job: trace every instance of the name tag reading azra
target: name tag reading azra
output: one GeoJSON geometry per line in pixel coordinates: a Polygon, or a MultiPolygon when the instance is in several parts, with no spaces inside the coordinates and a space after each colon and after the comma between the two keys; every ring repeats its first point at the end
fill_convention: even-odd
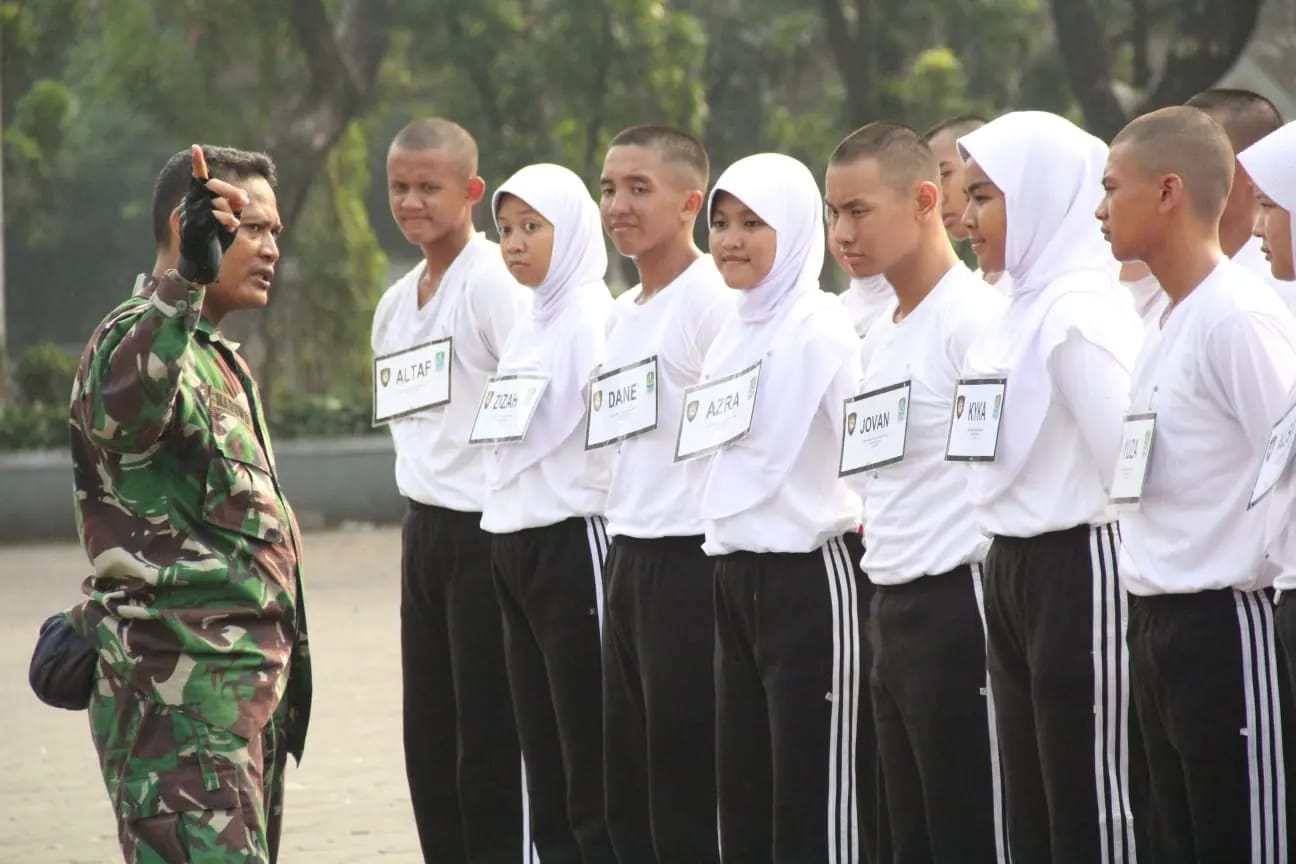
{"type": "Polygon", "coordinates": [[[750,367],[722,378],[689,388],[684,393],[684,406],[677,438],[675,461],[681,461],[705,455],[744,437],[750,430],[758,388],[761,363],[758,361],[750,367]]]}
{"type": "Polygon", "coordinates": [[[448,404],[451,400],[451,377],[452,339],[448,337],[408,349],[374,358],[373,367],[373,425],[377,426],[422,410],[448,404]]]}
{"type": "Polygon", "coordinates": [[[549,380],[547,375],[525,374],[495,376],[489,379],[469,437],[469,444],[493,444],[510,443],[522,441],[549,380]]]}
{"type": "Polygon", "coordinates": [[[596,375],[590,383],[586,436],[586,449],[590,450],[629,439],[657,428],[658,418],[657,357],[655,355],[635,363],[596,375]]]}

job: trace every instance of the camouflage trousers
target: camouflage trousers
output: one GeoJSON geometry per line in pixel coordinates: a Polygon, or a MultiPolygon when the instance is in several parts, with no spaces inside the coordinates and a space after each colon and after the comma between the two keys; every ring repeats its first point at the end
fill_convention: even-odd
{"type": "Polygon", "coordinates": [[[283,776],[286,754],[277,722],[253,741],[194,720],[173,707],[160,704],[123,683],[101,663],[89,707],[90,726],[105,784],[117,819],[119,843],[126,863],[138,864],[274,864],[282,814],[283,776]]]}

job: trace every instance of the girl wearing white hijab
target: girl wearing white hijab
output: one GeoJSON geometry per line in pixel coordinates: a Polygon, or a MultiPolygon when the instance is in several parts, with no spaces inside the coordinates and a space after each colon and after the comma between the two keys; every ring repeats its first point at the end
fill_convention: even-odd
{"type": "Polygon", "coordinates": [[[1101,196],[1107,146],[1060,117],[1042,112],[1012,112],[961,138],[970,202],[964,218],[983,270],[1005,271],[1012,281],[1009,305],[971,346],[964,367],[965,378],[1006,378],[997,451],[992,461],[974,464],[969,489],[982,529],[993,538],[984,569],[989,668],[1006,783],[1011,857],[1016,861],[1095,862],[1134,860],[1128,776],[1131,759],[1124,621],[1126,600],[1117,578],[1118,533],[1107,504],[1141,327],[1128,294],[1116,284],[1113,259],[1092,216],[1101,196]]]}
{"type": "Polygon", "coordinates": [[[736,162],[718,179],[709,203],[711,252],[728,286],[740,290],[736,316],[721,330],[704,359],[702,380],[721,378],[761,363],[750,432],[699,463],[705,552],[716,557],[716,655],[717,773],[722,857],[732,862],[856,862],[873,841],[860,815],[873,816],[875,807],[862,805],[856,791],[873,794],[875,756],[856,747],[856,725],[870,714],[867,687],[860,688],[861,672],[868,668],[858,617],[867,607],[867,581],[858,577],[860,500],[837,475],[844,400],[853,395],[860,376],[858,339],[836,299],[818,287],[825,246],[821,194],[807,167],[788,156],[761,153],[736,162]]]}
{"type": "Polygon", "coordinates": [[[492,201],[503,257],[517,281],[535,290],[532,312],[515,327],[499,359],[499,373],[540,373],[549,379],[522,441],[496,446],[487,459],[483,529],[493,534],[492,562],[504,624],[505,653],[530,799],[532,840],[544,861],[613,862],[605,824],[602,781],[600,640],[604,559],[608,547],[602,514],[608,481],[605,451],[584,451],[585,384],[602,359],[605,327],[611,301],[604,279],[607,263],[598,209],[577,174],[556,165],[538,164],[521,169],[499,188],[492,201]]]}

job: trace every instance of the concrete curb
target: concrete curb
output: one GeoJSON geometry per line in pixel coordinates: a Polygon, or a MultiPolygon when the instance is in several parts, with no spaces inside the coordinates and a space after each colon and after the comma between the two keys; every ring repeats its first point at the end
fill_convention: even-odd
{"type": "MultiPolygon", "coordinates": [[[[394,484],[394,448],[389,434],[366,436],[288,440],[276,445],[275,454],[282,485],[304,529],[317,529],[353,523],[389,524],[400,521],[405,505],[394,484]]],[[[71,458],[66,450],[44,450],[0,454],[0,544],[76,540],[71,458]]]]}

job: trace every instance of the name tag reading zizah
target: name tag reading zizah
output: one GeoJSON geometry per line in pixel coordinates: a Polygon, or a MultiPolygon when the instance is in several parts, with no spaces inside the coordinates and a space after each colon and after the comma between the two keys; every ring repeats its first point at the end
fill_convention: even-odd
{"type": "Polygon", "coordinates": [[[1296,441],[1296,406],[1293,406],[1275,425],[1269,436],[1265,454],[1262,460],[1254,489],[1248,504],[1248,510],[1261,500],[1277,483],[1292,459],[1293,445],[1296,441]]]}
{"type": "Polygon", "coordinates": [[[625,440],[655,429],[657,425],[657,357],[655,355],[636,363],[596,375],[591,381],[587,416],[586,449],[590,450],[625,440]]]}
{"type": "Polygon", "coordinates": [[[839,476],[846,476],[903,461],[906,444],[908,412],[912,382],[906,381],[845,399],[839,476]]]}
{"type": "Polygon", "coordinates": [[[373,364],[373,425],[377,426],[403,416],[449,403],[451,399],[451,365],[452,338],[448,337],[401,351],[376,357],[373,364]]]}
{"type": "Polygon", "coordinates": [[[1006,390],[1006,378],[964,379],[957,382],[945,457],[946,461],[990,462],[995,460],[1006,390]]]}
{"type": "Polygon", "coordinates": [[[519,374],[498,376],[489,379],[469,437],[469,444],[496,444],[522,441],[548,382],[548,375],[519,374]]]}
{"type": "Polygon", "coordinates": [[[757,362],[748,368],[720,379],[685,389],[684,408],[677,437],[675,457],[676,462],[700,456],[718,449],[744,437],[750,429],[758,387],[761,362],[757,362]]]}
{"type": "Polygon", "coordinates": [[[1140,502],[1149,464],[1154,438],[1156,416],[1154,412],[1127,414],[1122,427],[1120,448],[1109,496],[1110,503],[1134,510],[1140,502]]]}

